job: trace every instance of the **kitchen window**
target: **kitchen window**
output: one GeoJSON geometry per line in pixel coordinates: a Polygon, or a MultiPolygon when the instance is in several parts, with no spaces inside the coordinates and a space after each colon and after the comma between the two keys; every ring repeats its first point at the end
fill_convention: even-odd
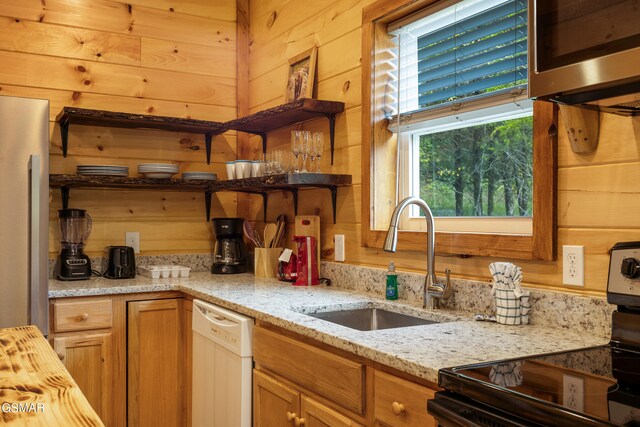
{"type": "MultiPolygon", "coordinates": [[[[371,183],[363,196],[363,245],[378,247],[383,239],[392,210],[398,200],[413,195],[426,200],[436,217],[436,252],[453,254],[499,256],[528,259],[552,259],[554,255],[556,111],[552,105],[528,100],[526,90],[527,73],[526,0],[405,1],[376,2],[363,11],[363,88],[363,111],[371,111],[371,119],[363,122],[363,182],[371,183]]],[[[426,224],[418,209],[408,209],[401,223],[400,248],[424,250],[426,224]]]]}

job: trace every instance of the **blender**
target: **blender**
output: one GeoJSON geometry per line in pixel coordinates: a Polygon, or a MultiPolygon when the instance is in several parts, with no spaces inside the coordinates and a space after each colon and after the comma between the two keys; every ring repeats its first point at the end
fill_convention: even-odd
{"type": "Polygon", "coordinates": [[[243,230],[244,218],[213,218],[213,230],[216,237],[216,241],[214,251],[214,261],[210,271],[214,274],[230,274],[245,273],[247,270],[247,252],[243,237],[243,230]]]}
{"type": "Polygon", "coordinates": [[[91,276],[91,265],[89,257],[83,253],[83,246],[91,231],[92,220],[85,210],[77,209],[63,209],[58,211],[61,249],[56,265],[56,275],[59,280],[78,280],[89,279],[91,276]]]}

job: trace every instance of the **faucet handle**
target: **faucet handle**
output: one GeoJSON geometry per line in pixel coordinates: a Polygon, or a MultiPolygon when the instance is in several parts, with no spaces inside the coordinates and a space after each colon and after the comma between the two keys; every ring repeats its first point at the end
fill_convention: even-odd
{"type": "Polygon", "coordinates": [[[443,299],[447,299],[451,296],[453,289],[451,285],[450,274],[450,273],[451,272],[449,268],[446,269],[445,270],[445,282],[444,287],[443,294],[441,298],[443,299]]]}

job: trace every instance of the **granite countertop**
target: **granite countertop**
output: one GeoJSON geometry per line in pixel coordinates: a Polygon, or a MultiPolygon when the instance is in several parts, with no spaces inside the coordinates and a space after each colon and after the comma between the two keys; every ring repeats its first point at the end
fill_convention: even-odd
{"type": "Polygon", "coordinates": [[[323,286],[297,287],[272,279],[259,279],[250,274],[230,275],[212,275],[208,273],[191,273],[190,278],[154,279],[139,276],[134,279],[112,280],[104,278],[94,278],[86,281],[66,282],[55,280],[49,282],[49,294],[51,298],[105,295],[176,290],[286,329],[421,378],[437,383],[437,372],[441,368],[555,352],[606,344],[606,339],[559,329],[531,325],[509,326],[472,320],[470,314],[445,309],[433,310],[395,301],[391,302],[362,293],[323,286]],[[365,307],[380,307],[411,314],[440,322],[435,324],[374,331],[359,331],[305,315],[306,313],[365,307]]]}

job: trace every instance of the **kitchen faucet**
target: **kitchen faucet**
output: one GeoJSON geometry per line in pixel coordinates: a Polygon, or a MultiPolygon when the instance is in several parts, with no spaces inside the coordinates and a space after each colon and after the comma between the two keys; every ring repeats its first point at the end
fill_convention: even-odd
{"type": "Polygon", "coordinates": [[[432,308],[439,308],[441,299],[446,299],[451,295],[450,276],[450,272],[448,268],[445,272],[447,281],[443,284],[436,284],[435,266],[435,255],[434,251],[435,241],[435,228],[433,216],[429,207],[425,201],[416,197],[407,197],[400,202],[395,208],[393,212],[383,248],[386,252],[396,252],[398,233],[398,223],[401,212],[409,205],[414,204],[420,207],[425,216],[427,223],[427,272],[423,289],[423,308],[426,308],[427,292],[431,298],[432,304],[432,308]]]}

